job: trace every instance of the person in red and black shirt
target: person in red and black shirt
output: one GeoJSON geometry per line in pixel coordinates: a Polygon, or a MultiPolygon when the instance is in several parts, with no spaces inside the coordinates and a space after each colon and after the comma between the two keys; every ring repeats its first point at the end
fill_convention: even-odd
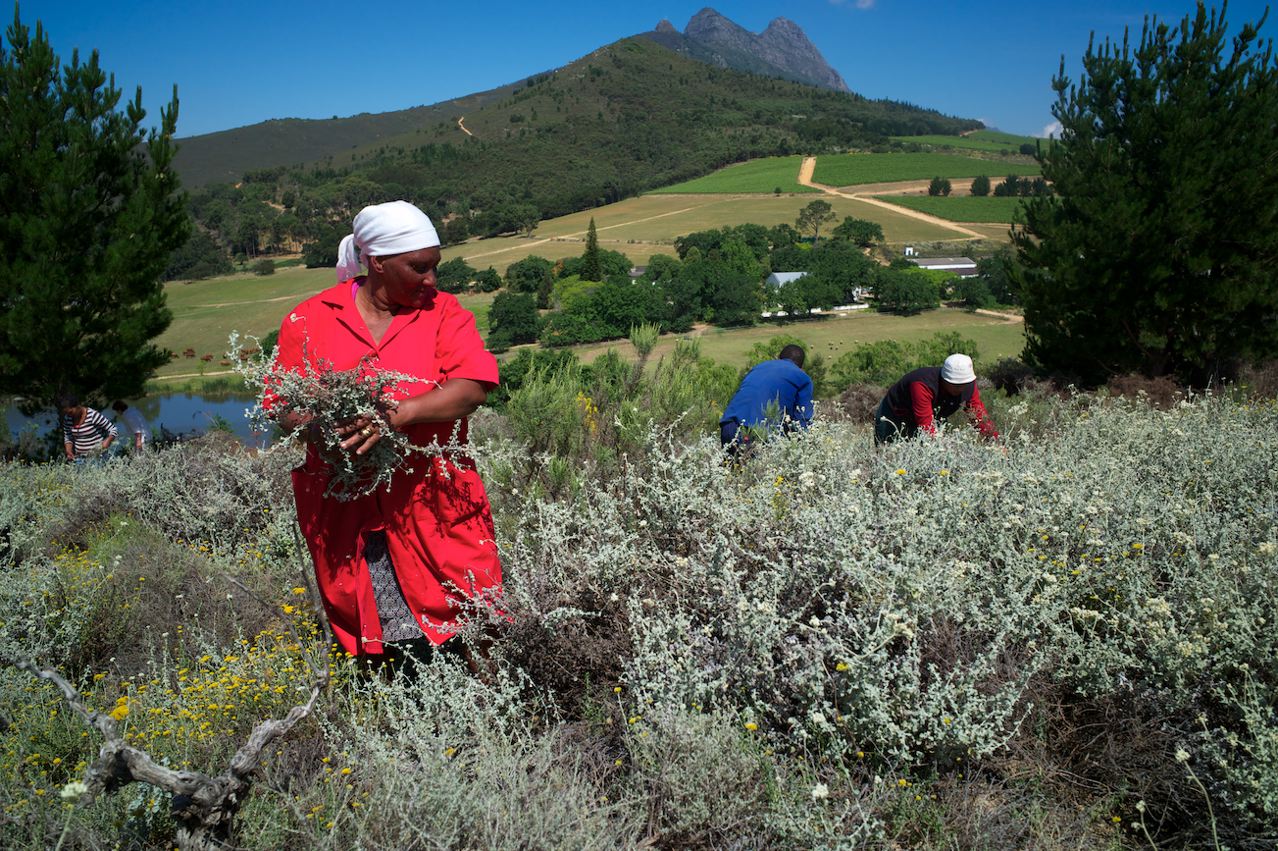
{"type": "Polygon", "coordinates": [[[980,398],[971,358],[962,354],[952,354],[938,367],[923,367],[907,373],[890,388],[875,413],[875,444],[879,445],[900,438],[914,438],[920,430],[932,435],[936,433],[936,419],[946,419],[962,407],[972,414],[974,426],[988,439],[997,439],[998,433],[980,398]]]}

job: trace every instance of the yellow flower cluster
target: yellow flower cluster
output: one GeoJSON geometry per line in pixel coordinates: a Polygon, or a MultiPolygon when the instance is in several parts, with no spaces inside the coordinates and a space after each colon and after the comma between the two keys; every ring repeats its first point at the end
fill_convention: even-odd
{"type": "Polygon", "coordinates": [[[589,433],[593,436],[598,433],[599,425],[598,418],[599,414],[599,410],[592,398],[580,390],[576,397],[576,402],[582,413],[583,423],[589,433]]]}
{"type": "MultiPolygon", "coordinates": [[[[267,717],[280,717],[305,698],[314,676],[306,660],[322,641],[316,621],[296,606],[284,606],[297,612],[297,633],[284,629],[268,628],[250,639],[239,640],[239,652],[216,656],[208,654],[179,665],[171,679],[127,680],[120,686],[128,691],[109,714],[118,721],[129,720],[123,737],[132,744],[147,749],[155,758],[167,757],[186,767],[227,745],[236,745],[256,723],[267,717]]],[[[330,669],[342,680],[352,671],[345,654],[330,648],[330,669]]]]}

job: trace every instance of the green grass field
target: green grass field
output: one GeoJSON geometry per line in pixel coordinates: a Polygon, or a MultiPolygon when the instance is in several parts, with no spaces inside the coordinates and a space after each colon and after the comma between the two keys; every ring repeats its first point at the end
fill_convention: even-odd
{"type": "Polygon", "coordinates": [[[1037,175],[1039,171],[1038,165],[937,153],[902,153],[870,154],[860,153],[818,157],[814,177],[815,182],[831,186],[848,186],[893,181],[924,180],[938,176],[948,178],[970,178],[985,174],[993,179],[1006,174],[1037,175]]]}
{"type": "MultiPolygon", "coordinates": [[[[589,220],[594,217],[601,246],[624,253],[640,265],[654,253],[673,253],[673,239],[695,231],[753,222],[768,227],[784,222],[793,225],[800,209],[812,201],[812,196],[731,195],[656,195],[652,194],[542,222],[531,240],[517,237],[477,241],[445,250],[445,257],[465,256],[472,266],[495,265],[498,270],[529,253],[556,259],[549,251],[559,248],[574,256],[581,253],[589,220]],[[502,250],[501,256],[491,253],[494,249],[502,250]]],[[[912,219],[854,199],[824,196],[840,219],[848,215],[881,223],[888,243],[952,239],[955,235],[949,230],[912,219]]]]}
{"type": "MultiPolygon", "coordinates": [[[[283,270],[271,276],[237,275],[192,282],[176,282],[165,285],[167,303],[174,316],[172,324],[157,340],[157,344],[178,353],[179,357],[157,370],[157,378],[218,373],[229,368],[220,363],[228,348],[228,336],[233,331],[261,337],[277,329],[289,308],[335,283],[332,270],[295,267],[283,270]],[[193,359],[180,356],[188,348],[196,350],[193,359]],[[210,362],[201,362],[200,357],[209,354],[214,356],[210,362]]],[[[487,313],[494,294],[461,295],[462,303],[475,314],[481,333],[487,333],[487,313]]]]}
{"type": "MultiPolygon", "coordinates": [[[[883,340],[915,341],[928,338],[938,332],[956,331],[977,342],[981,361],[989,363],[1004,357],[1019,356],[1024,346],[1023,323],[951,308],[941,308],[908,317],[864,311],[845,316],[781,324],[770,324],[732,329],[707,328],[697,335],[703,354],[721,362],[740,367],[746,364],[748,353],[753,346],[780,334],[794,335],[806,343],[810,353],[823,355],[828,363],[858,344],[883,340]]],[[[633,349],[625,340],[578,347],[574,350],[587,362],[613,348],[627,358],[633,358],[633,349]]],[[[653,361],[670,352],[681,335],[665,335],[659,341],[652,356],[653,361]]]]}
{"type": "Polygon", "coordinates": [[[797,183],[798,173],[803,160],[802,156],[765,158],[731,165],[704,176],[686,182],[655,190],[653,194],[684,193],[690,194],[749,193],[774,193],[778,188],[783,192],[810,193],[820,191],[797,183]]]}
{"type": "Polygon", "coordinates": [[[939,196],[895,195],[878,196],[881,200],[957,222],[1010,223],[1024,201],[1020,198],[987,196],[977,197],[967,195],[953,194],[947,197],[939,196]]]}
{"type": "MultiPolygon", "coordinates": [[[[626,254],[637,265],[646,264],[653,254],[674,254],[673,239],[695,231],[747,223],[769,226],[781,223],[793,224],[800,209],[812,199],[807,195],[648,195],[542,222],[532,238],[512,237],[478,240],[443,249],[444,259],[462,257],[478,270],[491,266],[503,275],[510,264],[532,254],[554,260],[581,255],[589,219],[595,218],[601,246],[626,254]]],[[[220,373],[228,368],[221,364],[231,330],[262,337],[276,328],[289,308],[333,283],[332,270],[288,266],[267,277],[244,272],[198,282],[174,282],[166,285],[167,302],[175,317],[157,343],[179,353],[194,348],[195,358],[180,357],[158,370],[159,379],[220,373]],[[208,363],[199,359],[204,355],[214,356],[208,363]]],[[[890,244],[954,240],[953,231],[853,199],[827,196],[838,218],[852,216],[880,223],[890,244]]],[[[709,349],[745,353],[753,342],[738,345],[735,340],[767,339],[775,330],[747,329],[743,331],[707,331],[702,340],[709,349]]],[[[487,312],[493,294],[464,295],[461,302],[475,313],[481,333],[487,332],[487,312]]],[[[893,317],[859,316],[838,322],[860,329],[870,329],[893,317]]],[[[806,325],[826,334],[844,326],[833,321],[806,325]]],[[[1005,230],[990,228],[991,239],[1006,240],[1005,230]]],[[[966,323],[974,320],[966,314],[959,314],[966,323]]]]}
{"type": "Polygon", "coordinates": [[[998,131],[982,130],[963,136],[932,135],[894,136],[894,140],[933,146],[993,153],[1017,153],[1021,144],[1034,144],[1037,140],[1032,137],[1003,133],[998,131]]]}

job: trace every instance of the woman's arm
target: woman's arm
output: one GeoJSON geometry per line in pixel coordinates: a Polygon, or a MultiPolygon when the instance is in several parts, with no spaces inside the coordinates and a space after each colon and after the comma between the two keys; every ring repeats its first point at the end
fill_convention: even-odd
{"type": "MultiPolygon", "coordinates": [[[[386,415],[392,427],[399,431],[413,425],[425,423],[454,421],[470,415],[487,400],[488,390],[484,383],[471,379],[453,378],[436,388],[399,401],[386,415]]],[[[338,430],[345,438],[341,444],[343,449],[355,449],[356,454],[363,454],[373,447],[380,438],[378,423],[359,416],[338,430]]]]}

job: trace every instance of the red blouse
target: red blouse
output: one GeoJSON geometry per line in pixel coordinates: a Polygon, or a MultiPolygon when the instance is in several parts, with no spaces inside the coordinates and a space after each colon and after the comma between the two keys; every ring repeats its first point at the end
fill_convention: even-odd
{"type": "MultiPolygon", "coordinates": [[[[347,502],[323,497],[331,472],[312,445],[302,466],[292,472],[298,519],[313,558],[318,584],[332,629],[341,646],[351,654],[382,654],[382,634],[372,585],[363,554],[363,533],[383,529],[400,586],[425,635],[437,645],[456,633],[461,597],[493,598],[500,593],[501,572],[488,500],[472,459],[454,454],[444,459],[424,455],[410,460],[411,470],[397,471],[390,488],[347,502]]],[[[301,303],[284,318],[280,330],[278,364],[290,370],[314,369],[320,359],[339,370],[353,369],[367,356],[373,365],[441,384],[453,378],[468,378],[494,387],[498,381],[497,361],[485,348],[472,316],[453,295],[437,291],[429,306],[396,315],[380,342],[374,342],[353,300],[357,285],[348,280],[301,303]]],[[[410,425],[405,432],[414,444],[448,443],[455,422],[410,425]]],[[[397,391],[400,398],[427,392],[435,385],[404,382],[397,391]]],[[[466,419],[461,420],[457,442],[466,443],[466,419]]]]}

